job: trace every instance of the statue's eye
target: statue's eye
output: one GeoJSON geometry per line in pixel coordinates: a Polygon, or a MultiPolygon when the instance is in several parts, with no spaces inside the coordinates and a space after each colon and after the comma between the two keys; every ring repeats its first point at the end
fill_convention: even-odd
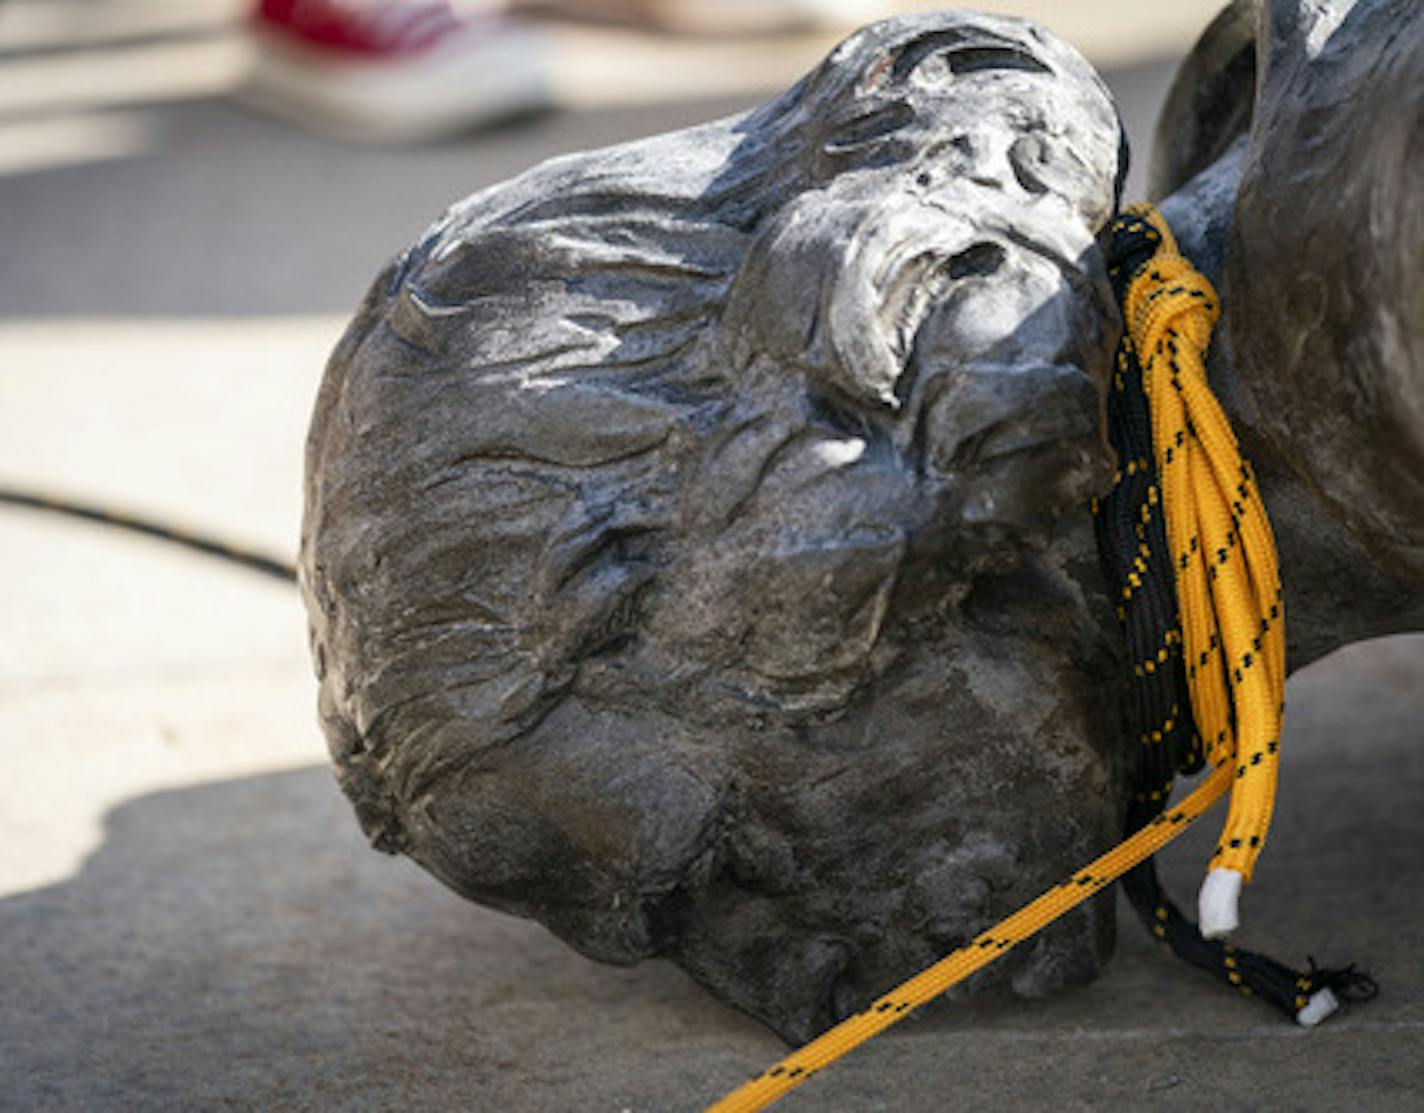
{"type": "Polygon", "coordinates": [[[823,147],[826,153],[832,155],[841,155],[866,147],[879,141],[906,127],[914,118],[914,112],[910,104],[900,101],[840,123],[823,139],[823,147]]]}
{"type": "Polygon", "coordinates": [[[921,80],[951,78],[984,71],[1015,71],[1052,76],[1053,69],[1018,41],[984,31],[970,32],[960,28],[925,35],[901,50],[894,63],[893,76],[898,80],[912,74],[921,80]]]}
{"type": "Polygon", "coordinates": [[[944,52],[940,57],[944,60],[952,74],[959,75],[986,70],[1016,70],[1047,75],[1051,75],[1051,68],[1023,48],[1014,46],[979,45],[957,47],[944,52]]]}
{"type": "Polygon", "coordinates": [[[897,134],[915,119],[914,109],[905,101],[898,101],[883,108],[837,123],[822,140],[816,162],[817,175],[824,179],[852,168],[891,164],[904,157],[897,145],[897,134]]]}

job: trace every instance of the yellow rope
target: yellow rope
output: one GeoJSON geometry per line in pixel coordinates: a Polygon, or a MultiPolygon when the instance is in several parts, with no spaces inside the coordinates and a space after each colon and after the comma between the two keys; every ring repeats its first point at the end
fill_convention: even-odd
{"type": "Polygon", "coordinates": [[[1236,870],[1248,879],[1265,839],[1274,799],[1285,668],[1280,582],[1273,538],[1250,469],[1242,460],[1234,434],[1207,384],[1204,358],[1219,311],[1215,290],[1180,254],[1165,220],[1145,205],[1133,211],[1161,235],[1156,253],[1129,287],[1123,308],[1127,337],[1138,353],[1150,406],[1157,466],[1174,568],[1193,709],[1212,773],[1188,797],[1096,860],[970,942],[777,1063],[713,1105],[707,1113],[743,1113],[760,1110],[837,1059],[1013,948],[1159,850],[1230,791],[1231,805],[1213,865],[1236,870]]]}
{"type": "Polygon", "coordinates": [[[762,1109],[829,1064],[996,959],[1102,889],[1161,848],[1205,812],[1228,791],[1234,775],[1228,762],[1222,764],[1178,806],[1157,817],[1146,827],[989,930],[876,1001],[865,1010],[841,1022],[711,1106],[706,1113],[748,1113],[762,1109]]]}
{"type": "Polygon", "coordinates": [[[1284,624],[1278,563],[1272,532],[1250,468],[1242,459],[1234,432],[1208,385],[1204,357],[1220,308],[1214,288],[1180,253],[1165,219],[1145,205],[1134,211],[1162,237],[1158,251],[1129,287],[1123,308],[1127,333],[1139,357],[1151,412],[1154,447],[1176,586],[1194,717],[1209,759],[1220,753],[1231,755],[1237,771],[1226,822],[1211,864],[1238,872],[1249,882],[1266,837],[1274,805],[1285,676],[1284,624]]]}

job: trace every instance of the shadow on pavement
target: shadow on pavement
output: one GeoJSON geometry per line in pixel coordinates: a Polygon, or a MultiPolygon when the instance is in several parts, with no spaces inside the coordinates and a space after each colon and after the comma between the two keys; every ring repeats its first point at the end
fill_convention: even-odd
{"type": "MultiPolygon", "coordinates": [[[[108,815],[104,842],[70,881],[0,901],[0,1078],[0,1107],[32,1109],[307,1108],[459,1107],[462,1094],[492,1108],[535,1108],[541,1090],[569,1092],[570,1074],[589,1075],[579,1053],[619,1047],[626,1071],[630,1048],[687,1033],[748,1028],[672,968],[659,963],[628,970],[593,965],[536,926],[467,904],[406,863],[367,850],[328,770],[315,768],[142,796],[108,815]]],[[[636,1077],[610,1085],[636,1093],[636,1077]]]]}

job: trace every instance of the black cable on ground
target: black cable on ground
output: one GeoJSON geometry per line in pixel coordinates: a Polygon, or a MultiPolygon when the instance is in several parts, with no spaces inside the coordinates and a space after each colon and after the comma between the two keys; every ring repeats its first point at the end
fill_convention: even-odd
{"type": "Polygon", "coordinates": [[[7,487],[0,487],[0,503],[41,511],[50,512],[94,523],[122,529],[173,543],[204,554],[238,564],[257,572],[294,584],[297,577],[295,566],[289,562],[234,544],[173,525],[91,504],[7,487]]]}

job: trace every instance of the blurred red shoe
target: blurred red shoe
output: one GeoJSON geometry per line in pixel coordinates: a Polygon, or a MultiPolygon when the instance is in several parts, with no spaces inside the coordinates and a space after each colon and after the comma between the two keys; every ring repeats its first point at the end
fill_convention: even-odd
{"type": "Polygon", "coordinates": [[[408,141],[437,137],[547,106],[550,102],[541,38],[534,30],[507,20],[494,10],[475,15],[458,15],[449,3],[432,0],[396,0],[384,3],[358,0],[261,0],[249,24],[255,50],[246,96],[257,105],[314,130],[345,138],[375,141],[408,141]]]}

